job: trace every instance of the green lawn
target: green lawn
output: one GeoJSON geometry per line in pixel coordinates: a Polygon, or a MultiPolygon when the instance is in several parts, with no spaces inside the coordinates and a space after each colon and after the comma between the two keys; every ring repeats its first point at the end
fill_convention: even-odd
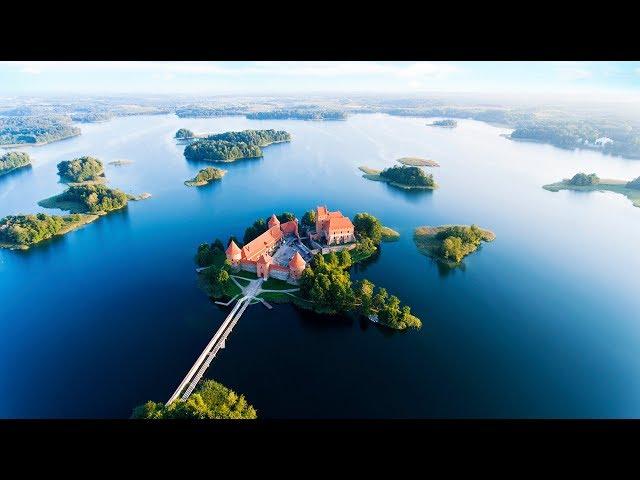
{"type": "Polygon", "coordinates": [[[254,273],[242,270],[240,270],[236,272],[232,272],[233,274],[234,275],[242,277],[250,280],[254,280],[258,278],[256,274],[254,273]]]}
{"type": "Polygon", "coordinates": [[[265,281],[264,281],[261,287],[262,289],[271,290],[284,290],[291,289],[296,287],[290,284],[285,281],[273,278],[269,278],[265,281]]]}

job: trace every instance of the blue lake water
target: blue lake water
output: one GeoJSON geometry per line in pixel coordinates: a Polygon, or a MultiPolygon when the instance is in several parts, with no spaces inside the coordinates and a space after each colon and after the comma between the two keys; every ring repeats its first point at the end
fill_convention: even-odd
{"type": "Polygon", "coordinates": [[[55,172],[58,161],[92,154],[106,162],[127,158],[134,164],[105,167],[109,185],[132,193],[151,192],[153,198],[130,205],[81,229],[23,252],[0,250],[0,418],[129,417],[132,407],[149,399],[166,401],[227,313],[199,291],[192,257],[200,242],[239,236],[254,219],[285,211],[301,214],[321,203],[350,215],[367,210],[401,233],[400,241],[383,245],[379,257],[351,274],[353,278],[366,277],[403,299],[423,321],[422,331],[393,332],[366,322],[314,315],[282,304],[269,311],[259,304],[248,309],[206,375],[246,395],[262,418],[579,417],[640,417],[640,296],[638,292],[640,212],[624,197],[609,193],[547,192],[540,187],[583,170],[613,179],[640,176],[640,162],[531,143],[513,142],[500,136],[509,130],[462,119],[455,130],[426,127],[426,119],[357,114],[345,122],[257,121],[243,118],[183,119],[170,115],[120,118],[104,124],[82,125],[82,136],[28,150],[35,166],[0,178],[0,215],[45,211],[36,202],[64,190],[55,172]],[[221,182],[197,190],[182,184],[206,164],[187,163],[172,136],[181,126],[199,132],[219,132],[249,128],[273,128],[291,131],[294,141],[265,148],[265,157],[223,166],[230,171],[221,182]],[[411,237],[415,226],[470,222],[495,231],[497,239],[466,259],[463,268],[448,272],[417,252],[411,237]],[[362,178],[357,166],[386,167],[402,156],[430,157],[442,165],[431,170],[440,186],[435,192],[410,193],[362,178]]]}

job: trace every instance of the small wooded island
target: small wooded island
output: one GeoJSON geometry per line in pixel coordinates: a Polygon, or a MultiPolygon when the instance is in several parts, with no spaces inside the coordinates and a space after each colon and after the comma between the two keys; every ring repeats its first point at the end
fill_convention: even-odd
{"type": "Polygon", "coordinates": [[[431,174],[426,174],[421,168],[414,166],[395,166],[387,168],[381,171],[364,166],[358,167],[364,173],[363,177],[370,180],[385,182],[393,186],[405,189],[414,189],[431,190],[438,187],[431,174]]]}
{"type": "Polygon", "coordinates": [[[442,120],[436,120],[429,124],[426,125],[429,126],[445,128],[455,128],[457,125],[457,121],[452,119],[444,119],[442,120]]]}
{"type": "Polygon", "coordinates": [[[210,182],[222,179],[227,172],[226,170],[216,168],[212,167],[207,167],[200,170],[196,176],[192,179],[184,182],[185,186],[196,186],[194,187],[204,186],[210,183],[210,182]]]}
{"type": "Polygon", "coordinates": [[[0,176],[21,168],[26,167],[31,165],[31,160],[29,154],[25,152],[12,151],[6,153],[0,157],[0,176]]]}
{"type": "Polygon", "coordinates": [[[241,159],[263,157],[262,148],[275,143],[290,142],[291,136],[287,131],[267,130],[247,130],[236,132],[228,132],[209,135],[203,138],[199,138],[185,147],[184,154],[186,160],[218,162],[232,162],[241,159]]]}
{"type": "Polygon", "coordinates": [[[399,330],[421,327],[421,320],[411,314],[410,306],[402,305],[398,297],[388,294],[387,290],[365,279],[352,282],[349,273],[350,267],[374,255],[384,239],[396,238],[399,234],[391,229],[385,229],[377,218],[367,213],[357,213],[352,221],[338,212],[329,212],[324,206],[303,215],[300,236],[298,221],[292,213],[285,212],[266,219],[258,219],[246,229],[242,242],[233,237],[229,238],[226,250],[222,241],[217,239],[211,244],[200,244],[195,257],[200,272],[201,285],[208,295],[214,299],[238,297],[251,279],[265,278],[255,298],[277,303],[292,303],[298,307],[329,315],[364,316],[380,324],[399,330]],[[309,246],[302,243],[302,236],[308,242],[309,246]]]}
{"type": "Polygon", "coordinates": [[[489,230],[483,229],[475,225],[468,226],[462,225],[446,225],[436,227],[424,226],[416,228],[414,232],[414,242],[421,253],[436,259],[452,267],[458,266],[464,257],[477,250],[482,242],[489,242],[495,240],[495,234],[489,230]]]}
{"type": "Polygon", "coordinates": [[[58,173],[63,181],[70,184],[97,183],[101,183],[105,181],[104,167],[101,161],[96,158],[88,156],[84,156],[68,161],[63,161],[57,164],[58,173]]]}
{"type": "Polygon", "coordinates": [[[176,132],[175,137],[177,139],[191,139],[195,137],[195,136],[194,132],[188,129],[184,128],[181,128],[176,132]]]}
{"type": "Polygon", "coordinates": [[[582,192],[597,191],[609,191],[626,196],[632,203],[636,207],[640,207],[640,176],[631,181],[611,179],[600,179],[594,172],[588,175],[584,173],[577,173],[570,179],[565,179],[560,182],[544,185],[543,188],[549,191],[556,192],[563,190],[584,191],[582,192]]]}

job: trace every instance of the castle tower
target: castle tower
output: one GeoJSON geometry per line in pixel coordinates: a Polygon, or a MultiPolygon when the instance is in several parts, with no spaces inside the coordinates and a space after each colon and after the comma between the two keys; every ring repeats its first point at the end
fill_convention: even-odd
{"type": "Polygon", "coordinates": [[[267,254],[262,254],[256,263],[256,273],[258,277],[262,277],[265,279],[267,279],[269,275],[269,271],[272,261],[272,257],[267,254]]]}
{"type": "Polygon", "coordinates": [[[275,215],[276,214],[272,214],[272,215],[268,221],[268,226],[269,228],[273,228],[275,226],[280,226],[280,222],[275,215]]]}
{"type": "Polygon", "coordinates": [[[296,279],[299,279],[306,266],[306,263],[302,257],[299,252],[296,252],[292,258],[289,262],[288,266],[289,266],[291,276],[296,279]]]}
{"type": "Polygon", "coordinates": [[[242,251],[232,239],[228,247],[225,252],[226,254],[226,258],[231,262],[234,267],[237,267],[241,259],[242,251]]]}

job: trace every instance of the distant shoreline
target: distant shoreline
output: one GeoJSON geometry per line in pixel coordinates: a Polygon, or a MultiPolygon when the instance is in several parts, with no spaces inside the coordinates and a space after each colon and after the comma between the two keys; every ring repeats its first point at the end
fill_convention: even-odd
{"type": "Polygon", "coordinates": [[[6,144],[0,145],[1,148],[7,149],[23,147],[27,146],[30,147],[38,147],[65,140],[81,135],[81,132],[72,134],[56,139],[43,142],[32,143],[28,143],[6,144]]]}
{"type": "Polygon", "coordinates": [[[542,188],[549,191],[554,192],[565,190],[584,192],[589,192],[598,191],[603,192],[608,191],[626,196],[632,203],[634,207],[640,207],[640,189],[630,188],[626,186],[629,181],[616,179],[600,179],[599,183],[592,185],[586,185],[582,186],[569,184],[568,179],[564,179],[563,181],[545,185],[542,188]]]}

